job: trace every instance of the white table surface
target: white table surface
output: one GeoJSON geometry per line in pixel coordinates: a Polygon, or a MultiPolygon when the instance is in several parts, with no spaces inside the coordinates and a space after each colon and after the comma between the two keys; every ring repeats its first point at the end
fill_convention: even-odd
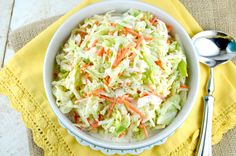
{"type": "MultiPolygon", "coordinates": [[[[14,52],[8,43],[8,38],[9,32],[16,30],[18,28],[30,23],[43,19],[57,15],[63,14],[69,10],[74,6],[80,3],[82,0],[0,0],[0,66],[1,69],[14,54],[14,52]]],[[[22,121],[19,113],[14,110],[10,107],[10,103],[6,96],[0,95],[0,156],[28,156],[29,154],[28,141],[27,136],[26,129],[22,121]]]]}

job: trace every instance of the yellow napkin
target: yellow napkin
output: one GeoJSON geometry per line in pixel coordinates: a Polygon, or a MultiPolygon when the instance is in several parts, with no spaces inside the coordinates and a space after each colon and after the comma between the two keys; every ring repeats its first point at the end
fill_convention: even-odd
{"type": "MultiPolygon", "coordinates": [[[[69,17],[78,10],[94,2],[94,0],[86,0],[65,15],[49,27],[20,50],[13,58],[0,72],[0,93],[7,95],[10,98],[12,106],[21,113],[26,127],[32,129],[35,141],[44,151],[46,155],[80,155],[87,156],[94,155],[98,156],[105,155],[100,152],[78,144],[74,138],[68,134],[66,130],[60,126],[48,103],[43,87],[42,70],[45,53],[49,42],[57,28],[69,17]]],[[[214,95],[216,98],[214,111],[213,130],[213,143],[218,143],[225,132],[236,124],[236,96],[236,68],[231,61],[228,63],[220,66],[215,69],[215,91],[214,95]]],[[[198,98],[191,113],[184,124],[170,137],[168,139],[166,143],[160,146],[157,146],[140,154],[142,156],[171,155],[192,155],[196,146],[202,115],[202,96],[205,95],[205,88],[208,72],[207,68],[201,65],[201,86],[199,92],[198,98]]],[[[176,0],[147,0],[145,1],[166,11],[179,21],[191,36],[195,33],[202,31],[200,27],[180,2],[176,0]]]]}

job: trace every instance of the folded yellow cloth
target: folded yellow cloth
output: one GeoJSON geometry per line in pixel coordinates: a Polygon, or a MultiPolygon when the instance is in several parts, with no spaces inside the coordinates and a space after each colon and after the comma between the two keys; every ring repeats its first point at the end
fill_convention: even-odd
{"type": "MultiPolygon", "coordinates": [[[[80,155],[89,156],[94,155],[98,156],[105,155],[100,152],[78,144],[74,138],[68,134],[66,130],[60,126],[56,118],[49,105],[44,91],[43,84],[42,74],[44,58],[47,47],[54,33],[63,22],[74,13],[80,9],[96,1],[92,0],[86,0],[72,10],[49,27],[20,50],[13,58],[0,72],[0,93],[7,95],[11,101],[12,106],[21,113],[24,122],[27,128],[32,129],[35,141],[44,151],[46,155],[80,155]]],[[[228,63],[220,66],[215,69],[215,91],[214,95],[216,98],[214,111],[213,130],[213,143],[218,143],[225,132],[236,124],[236,80],[236,68],[231,61],[228,63]]],[[[202,96],[205,95],[205,88],[208,72],[207,68],[201,64],[201,85],[196,103],[191,113],[185,122],[173,135],[168,138],[167,142],[162,145],[155,147],[140,154],[141,156],[172,155],[193,155],[196,145],[202,118],[202,96]]],[[[178,0],[147,0],[145,1],[164,10],[170,14],[180,22],[189,34],[190,36],[202,30],[197,23],[184,7],[178,0]]]]}

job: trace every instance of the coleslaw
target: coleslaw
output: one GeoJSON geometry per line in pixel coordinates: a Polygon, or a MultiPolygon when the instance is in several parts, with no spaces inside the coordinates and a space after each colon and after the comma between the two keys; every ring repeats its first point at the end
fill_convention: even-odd
{"type": "Polygon", "coordinates": [[[183,49],[173,33],[172,26],[165,23],[150,13],[134,9],[130,9],[122,14],[118,14],[114,11],[108,12],[104,15],[96,15],[87,19],[72,31],[71,35],[57,55],[54,75],[54,79],[52,83],[52,90],[55,97],[56,103],[62,113],[67,114],[76,127],[85,131],[115,138],[131,138],[137,140],[141,140],[149,137],[152,131],[165,128],[175,117],[186,101],[188,91],[187,80],[188,74],[186,57],[183,49]]]}

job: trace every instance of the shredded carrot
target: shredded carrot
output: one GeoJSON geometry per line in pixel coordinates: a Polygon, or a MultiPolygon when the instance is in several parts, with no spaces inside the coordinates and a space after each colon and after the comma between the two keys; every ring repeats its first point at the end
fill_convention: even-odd
{"type": "Polygon", "coordinates": [[[135,36],[139,37],[140,35],[140,34],[132,29],[125,27],[124,29],[129,33],[135,36]]]}
{"type": "Polygon", "coordinates": [[[150,20],[150,22],[153,26],[157,21],[158,18],[155,16],[150,20]]]}
{"type": "Polygon", "coordinates": [[[139,49],[141,44],[143,40],[143,37],[141,36],[140,35],[136,44],[136,47],[134,48],[139,49]]]}
{"type": "Polygon", "coordinates": [[[112,27],[116,27],[117,24],[110,22],[112,23],[110,23],[112,27]]]}
{"type": "Polygon", "coordinates": [[[105,77],[105,82],[104,83],[108,86],[110,82],[110,76],[109,75],[105,77]]]}
{"type": "Polygon", "coordinates": [[[86,68],[93,65],[92,63],[88,63],[86,64],[85,64],[81,67],[86,68]]]}
{"type": "Polygon", "coordinates": [[[162,69],[163,69],[163,66],[161,60],[156,60],[158,61],[155,61],[156,64],[162,69]]]}
{"type": "Polygon", "coordinates": [[[118,51],[117,56],[115,60],[112,65],[112,69],[116,68],[118,66],[125,56],[125,55],[131,46],[131,44],[129,44],[126,48],[122,48],[118,51]]]}
{"type": "Polygon", "coordinates": [[[92,123],[90,123],[90,124],[92,128],[96,128],[100,126],[99,125],[97,121],[96,121],[92,123]]]}
{"type": "Polygon", "coordinates": [[[103,120],[104,116],[101,114],[98,115],[98,119],[99,121],[103,120]]]}
{"type": "Polygon", "coordinates": [[[100,48],[96,53],[97,55],[102,57],[105,52],[105,51],[104,47],[100,48]]]}
{"type": "Polygon", "coordinates": [[[149,136],[148,132],[145,126],[142,122],[140,122],[140,126],[144,131],[144,133],[147,139],[149,136]]]}
{"type": "Polygon", "coordinates": [[[83,31],[79,31],[79,35],[80,35],[82,39],[87,35],[87,33],[83,31]]]}
{"type": "Polygon", "coordinates": [[[124,99],[127,100],[129,102],[135,101],[134,100],[134,98],[129,96],[128,96],[124,99]]]}
{"type": "Polygon", "coordinates": [[[94,121],[92,124],[91,121],[88,117],[87,120],[92,128],[97,128],[99,126],[98,121],[94,121]]]}
{"type": "Polygon", "coordinates": [[[106,50],[106,54],[109,58],[110,54],[110,48],[108,48],[107,52],[106,50]]]}
{"type": "Polygon", "coordinates": [[[180,88],[188,88],[188,86],[186,85],[181,85],[180,88]]]}
{"type": "Polygon", "coordinates": [[[143,118],[145,118],[145,115],[141,112],[139,110],[126,100],[122,99],[121,101],[125,104],[125,106],[133,111],[138,114],[143,118]]]}
{"type": "Polygon", "coordinates": [[[123,137],[126,133],[124,130],[123,132],[119,134],[118,138],[119,138],[123,137]]]}
{"type": "Polygon", "coordinates": [[[98,41],[97,39],[95,41],[94,39],[93,45],[92,43],[91,47],[97,46],[96,45],[98,41]]]}
{"type": "Polygon", "coordinates": [[[166,24],[166,25],[168,32],[171,32],[173,30],[173,26],[172,26],[168,24],[166,24]]]}
{"type": "Polygon", "coordinates": [[[99,26],[101,24],[99,23],[101,22],[97,21],[94,23],[99,26]]]}
{"type": "Polygon", "coordinates": [[[147,92],[143,92],[140,96],[140,97],[144,97],[149,95],[149,93],[147,92]]]}
{"type": "Polygon", "coordinates": [[[153,39],[152,37],[147,37],[143,36],[143,38],[144,40],[149,41],[153,39]]]}
{"type": "Polygon", "coordinates": [[[106,96],[104,95],[98,95],[98,97],[105,100],[109,102],[114,102],[114,99],[106,96]]]}
{"type": "Polygon", "coordinates": [[[104,92],[105,91],[104,88],[101,88],[97,89],[93,91],[92,90],[92,95],[97,95],[101,92],[104,92]]]}
{"type": "Polygon", "coordinates": [[[113,109],[114,108],[116,104],[116,100],[114,100],[112,104],[110,106],[107,114],[107,118],[109,118],[112,113],[113,109]]]}
{"type": "Polygon", "coordinates": [[[85,75],[85,79],[86,81],[90,81],[91,83],[91,79],[89,74],[87,72],[85,75]]]}

